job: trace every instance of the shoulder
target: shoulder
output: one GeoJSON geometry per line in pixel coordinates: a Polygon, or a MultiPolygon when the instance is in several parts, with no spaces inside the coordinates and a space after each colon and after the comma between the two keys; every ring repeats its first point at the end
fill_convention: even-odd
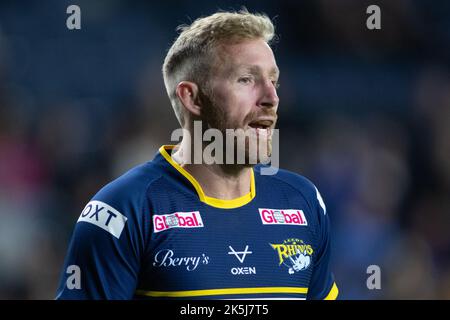
{"type": "Polygon", "coordinates": [[[162,177],[162,173],[155,169],[154,165],[149,162],[133,168],[116,179],[107,184],[97,192],[85,206],[77,222],[86,222],[89,224],[83,224],[83,229],[90,231],[91,225],[95,225],[105,230],[118,238],[126,228],[133,228],[143,226],[147,224],[144,212],[146,204],[147,195],[147,191],[152,182],[162,177]]]}
{"type": "Polygon", "coordinates": [[[163,177],[162,172],[155,167],[151,161],[135,167],[114,180],[108,183],[95,194],[87,204],[83,212],[85,214],[94,210],[103,210],[100,212],[113,212],[117,215],[125,220],[130,218],[140,220],[148,197],[148,191],[152,184],[163,177]]]}
{"type": "Polygon", "coordinates": [[[254,168],[256,174],[258,174],[260,180],[264,183],[276,183],[283,186],[297,193],[303,197],[312,207],[320,206],[324,214],[326,214],[326,208],[320,193],[317,187],[311,180],[304,176],[294,172],[287,170],[283,169],[279,169],[275,174],[271,175],[266,175],[260,174],[263,167],[262,165],[259,165],[254,168]]]}
{"type": "Polygon", "coordinates": [[[261,174],[261,170],[262,166],[259,165],[254,168],[256,174],[258,174],[260,180],[264,183],[276,182],[280,183],[286,187],[294,189],[299,192],[305,195],[315,194],[316,187],[309,179],[304,176],[294,172],[283,169],[279,169],[276,173],[271,175],[267,175],[261,174]]]}
{"type": "Polygon", "coordinates": [[[132,200],[140,197],[144,195],[153,182],[161,178],[163,173],[155,167],[151,162],[147,162],[131,169],[122,175],[110,182],[100,189],[94,197],[97,200],[102,200],[113,203],[118,201],[127,200],[132,200]]]}

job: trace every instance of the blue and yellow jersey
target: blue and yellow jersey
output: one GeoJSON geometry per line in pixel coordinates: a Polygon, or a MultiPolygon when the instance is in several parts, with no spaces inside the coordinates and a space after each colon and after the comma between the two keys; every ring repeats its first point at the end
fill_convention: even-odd
{"type": "Polygon", "coordinates": [[[234,200],[222,200],[206,196],[198,182],[185,170],[172,160],[170,156],[173,146],[162,146],[153,160],[137,167],[102,188],[85,207],[78,220],[70,243],[57,293],[57,299],[150,299],[155,298],[186,299],[336,299],[338,292],[330,266],[330,224],[324,203],[317,188],[305,177],[280,169],[275,175],[260,175],[261,166],[255,166],[251,172],[251,191],[247,194],[234,200]],[[79,285],[70,287],[73,265],[79,270],[79,285]]]}

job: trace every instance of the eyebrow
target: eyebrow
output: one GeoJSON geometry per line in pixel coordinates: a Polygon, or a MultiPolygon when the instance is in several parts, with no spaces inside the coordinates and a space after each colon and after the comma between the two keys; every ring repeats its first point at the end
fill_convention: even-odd
{"type": "MultiPolygon", "coordinates": [[[[246,69],[253,73],[261,73],[261,69],[259,66],[255,65],[252,65],[242,64],[237,67],[237,70],[246,69]]],[[[272,76],[276,76],[278,77],[280,72],[278,68],[279,67],[274,67],[270,70],[269,75],[272,76]]]]}

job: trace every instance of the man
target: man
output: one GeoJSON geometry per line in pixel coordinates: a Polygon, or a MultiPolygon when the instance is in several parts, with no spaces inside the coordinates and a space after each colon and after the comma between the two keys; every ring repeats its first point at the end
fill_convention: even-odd
{"type": "Polygon", "coordinates": [[[262,174],[263,165],[252,165],[253,151],[257,149],[256,162],[268,160],[263,154],[270,155],[271,139],[276,122],[279,99],[276,91],[279,73],[273,53],[269,45],[274,36],[274,28],[268,16],[241,11],[216,13],[185,26],[167,54],[163,68],[164,81],[175,113],[184,131],[183,139],[178,146],[162,146],[152,161],[134,168],[99,191],[81,213],[71,241],[57,295],[58,299],[113,299],[168,298],[224,299],[336,299],[338,292],[329,264],[330,254],[329,220],[321,196],[313,184],[301,176],[281,169],[273,175],[262,174]],[[214,154],[205,152],[208,147],[204,140],[198,149],[193,139],[198,122],[202,125],[201,133],[214,129],[216,133],[226,133],[230,129],[237,129],[231,147],[218,147],[214,154]],[[228,162],[219,160],[221,152],[235,153],[228,162]],[[200,154],[203,161],[191,161],[200,154]],[[244,144],[234,144],[243,137],[244,144]],[[237,159],[243,154],[244,162],[237,159]]]}

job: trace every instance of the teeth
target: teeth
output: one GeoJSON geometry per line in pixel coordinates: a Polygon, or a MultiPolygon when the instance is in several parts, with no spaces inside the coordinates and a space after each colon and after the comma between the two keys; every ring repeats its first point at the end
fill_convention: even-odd
{"type": "Polygon", "coordinates": [[[254,128],[265,129],[270,128],[270,127],[272,124],[272,122],[268,120],[261,120],[253,123],[251,123],[248,125],[254,128]]]}

